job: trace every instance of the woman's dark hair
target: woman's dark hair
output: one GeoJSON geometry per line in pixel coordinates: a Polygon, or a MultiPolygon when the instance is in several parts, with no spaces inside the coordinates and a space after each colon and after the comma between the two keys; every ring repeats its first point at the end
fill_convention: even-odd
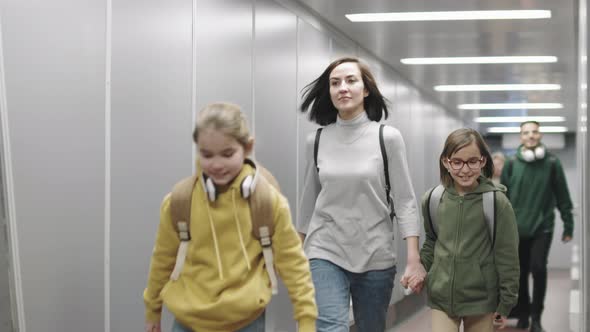
{"type": "Polygon", "coordinates": [[[367,65],[355,58],[344,57],[333,61],[316,80],[305,86],[302,93],[303,99],[300,109],[304,113],[310,108],[309,119],[322,126],[336,122],[338,112],[331,101],[329,79],[332,71],[341,64],[349,62],[356,63],[359,68],[365,89],[369,92],[368,96],[364,98],[364,107],[369,119],[373,121],[380,121],[383,116],[387,120],[388,114],[387,99],[383,96],[379,90],[375,79],[367,65]]]}
{"type": "Polygon", "coordinates": [[[474,142],[475,142],[482,155],[486,160],[486,163],[482,170],[482,174],[487,178],[491,178],[494,172],[494,167],[491,155],[487,145],[479,133],[475,130],[468,128],[464,128],[453,131],[448,137],[445,142],[444,147],[439,159],[440,177],[441,183],[446,187],[453,185],[453,179],[444,165],[442,161],[450,157],[459,150],[474,142]]]}

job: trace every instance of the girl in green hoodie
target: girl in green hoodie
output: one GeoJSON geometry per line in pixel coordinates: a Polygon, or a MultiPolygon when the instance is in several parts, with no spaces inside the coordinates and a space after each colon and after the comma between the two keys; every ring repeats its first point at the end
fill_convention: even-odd
{"type": "Polygon", "coordinates": [[[432,309],[432,332],[458,332],[462,322],[465,332],[492,332],[496,324],[501,330],[505,325],[507,316],[517,300],[519,281],[518,236],[514,213],[505,193],[505,186],[495,184],[490,180],[494,169],[491,156],[487,146],[477,131],[464,128],[452,132],[447,139],[439,160],[441,183],[445,188],[436,211],[437,228],[436,233],[430,220],[429,202],[432,189],[423,196],[422,205],[426,235],[420,254],[422,263],[428,272],[427,279],[428,304],[432,309]],[[494,191],[494,235],[484,220],[483,203],[483,193],[494,191]]]}

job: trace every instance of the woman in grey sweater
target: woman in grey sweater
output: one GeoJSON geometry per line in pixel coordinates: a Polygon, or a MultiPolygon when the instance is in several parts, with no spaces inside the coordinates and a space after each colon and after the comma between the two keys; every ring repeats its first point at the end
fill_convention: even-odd
{"type": "Polygon", "coordinates": [[[347,332],[349,303],[352,295],[355,323],[359,332],[379,332],[385,330],[386,313],[391,296],[396,269],[396,258],[393,223],[390,216],[395,206],[395,219],[407,244],[407,266],[400,282],[417,293],[421,290],[426,273],[420,262],[418,246],[419,224],[416,201],[408,170],[404,140],[399,131],[393,127],[381,125],[377,122],[388,115],[386,101],[380,92],[373,76],[367,66],[355,58],[342,58],[331,63],[319,77],[304,89],[301,111],[309,111],[309,119],[324,127],[320,131],[309,134],[307,141],[307,164],[297,227],[304,241],[304,249],[310,261],[319,312],[317,332],[347,332]],[[391,189],[388,182],[391,178],[391,189]]]}

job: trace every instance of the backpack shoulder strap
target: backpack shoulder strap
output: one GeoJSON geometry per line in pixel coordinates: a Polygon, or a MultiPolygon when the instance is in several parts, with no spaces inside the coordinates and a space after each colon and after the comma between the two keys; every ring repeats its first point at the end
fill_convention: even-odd
{"type": "Polygon", "coordinates": [[[259,172],[256,187],[252,194],[248,199],[250,208],[252,227],[252,233],[254,237],[260,241],[261,246],[266,268],[271,284],[271,290],[272,294],[278,294],[278,282],[274,268],[274,259],[272,249],[272,237],[274,233],[274,204],[273,195],[271,186],[280,192],[279,184],[275,177],[266,169],[257,163],[257,172],[259,172]]]}
{"type": "Polygon", "coordinates": [[[391,217],[395,216],[395,210],[392,202],[391,201],[390,192],[391,188],[389,174],[388,161],[388,157],[386,151],[383,134],[383,132],[385,125],[381,123],[379,130],[379,140],[381,153],[383,161],[384,168],[384,172],[386,184],[385,191],[386,189],[386,197],[389,204],[392,210],[391,217]]]}
{"type": "Polygon", "coordinates": [[[172,222],[178,233],[180,241],[180,245],[177,254],[176,262],[170,277],[173,280],[177,280],[183,267],[188,248],[189,241],[191,240],[190,231],[191,209],[192,195],[194,186],[198,180],[198,175],[195,174],[182,180],[175,184],[171,192],[170,205],[171,216],[172,222]]]}
{"type": "Polygon", "coordinates": [[[511,156],[513,157],[507,159],[508,163],[507,168],[508,166],[508,170],[507,172],[509,180],[512,176],[513,167],[515,160],[516,157],[515,156],[511,156]]]}
{"type": "Polygon", "coordinates": [[[317,160],[319,145],[320,138],[323,127],[316,129],[316,132],[314,144],[314,163],[319,174],[319,169],[318,167],[317,160]]]}
{"type": "Polygon", "coordinates": [[[181,241],[190,241],[190,233],[189,228],[190,222],[192,194],[194,186],[198,180],[198,177],[195,173],[195,175],[185,178],[175,184],[172,190],[171,195],[170,208],[173,225],[174,225],[179,234],[181,241]]]}
{"type": "Polygon", "coordinates": [[[428,209],[428,217],[431,228],[436,238],[438,231],[438,221],[437,212],[439,204],[445,189],[443,185],[441,184],[432,189],[429,194],[427,201],[428,209]]]}
{"type": "Polygon", "coordinates": [[[495,200],[496,192],[494,191],[484,192],[482,198],[483,202],[483,206],[484,218],[486,222],[489,232],[491,238],[492,248],[493,248],[495,244],[496,234],[496,221],[495,214],[496,204],[495,200]]]}
{"type": "Polygon", "coordinates": [[[252,223],[252,232],[254,237],[260,240],[261,236],[260,231],[261,227],[267,227],[269,236],[274,235],[274,219],[272,187],[273,187],[280,192],[280,188],[277,180],[268,170],[259,164],[257,164],[259,175],[258,182],[255,189],[249,199],[250,210],[252,223]]]}

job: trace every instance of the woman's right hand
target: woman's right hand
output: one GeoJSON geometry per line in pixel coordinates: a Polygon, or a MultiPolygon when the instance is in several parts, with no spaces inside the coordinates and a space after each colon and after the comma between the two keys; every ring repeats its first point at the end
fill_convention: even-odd
{"type": "Polygon", "coordinates": [[[161,326],[160,322],[154,323],[150,322],[146,322],[145,325],[145,332],[161,332],[161,326]]]}

